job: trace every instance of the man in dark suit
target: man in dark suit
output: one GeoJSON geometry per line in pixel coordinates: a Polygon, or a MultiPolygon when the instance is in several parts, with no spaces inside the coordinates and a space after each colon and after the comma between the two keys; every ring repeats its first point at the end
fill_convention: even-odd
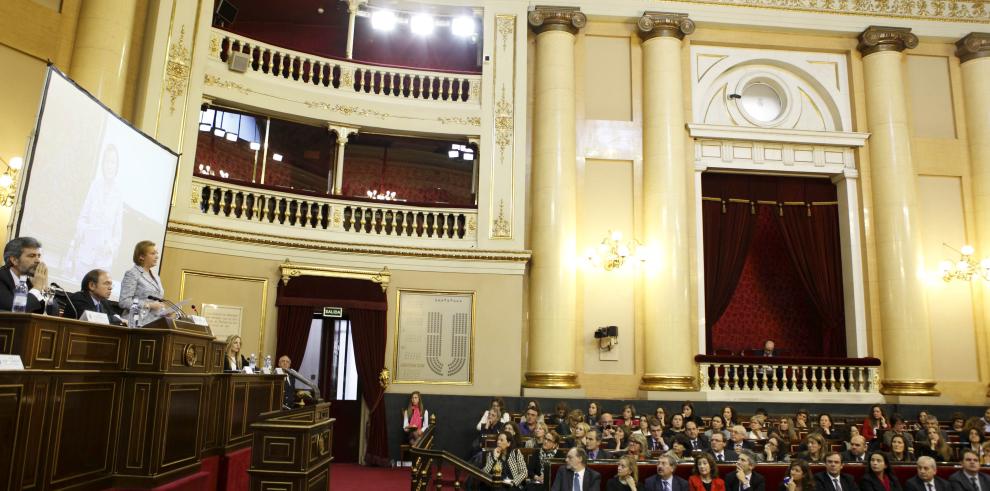
{"type": "Polygon", "coordinates": [[[735,425],[730,430],[731,441],[728,447],[733,450],[738,454],[744,449],[752,450],[753,446],[753,442],[747,439],[747,431],[745,427],[741,425],[735,425]]]}
{"type": "Polygon", "coordinates": [[[41,290],[48,288],[48,273],[47,266],[41,260],[41,244],[36,239],[29,237],[18,237],[8,242],[4,249],[4,264],[0,269],[0,310],[11,311],[13,304],[15,288],[21,276],[27,276],[26,284],[29,290],[25,312],[30,313],[40,313],[44,311],[41,290]]]}
{"type": "Polygon", "coordinates": [[[598,491],[601,487],[601,475],[597,472],[586,467],[587,463],[587,454],[582,448],[576,447],[570,449],[567,453],[565,460],[566,466],[560,468],[555,476],[551,491],[598,491]]]}
{"type": "Polygon", "coordinates": [[[990,491],[990,476],[980,472],[980,460],[979,456],[975,451],[968,449],[963,452],[961,464],[962,464],[962,469],[951,475],[949,481],[952,491],[990,491]]]}
{"type": "Polygon", "coordinates": [[[934,459],[928,456],[922,456],[917,459],[917,475],[908,479],[904,486],[904,491],[951,491],[952,487],[948,481],[936,475],[937,469],[937,465],[934,459]]]}
{"type": "Polygon", "coordinates": [[[126,325],[126,321],[122,320],[109,300],[112,290],[113,282],[108,273],[99,269],[95,269],[88,272],[81,281],[81,291],[68,295],[74,309],[70,312],[65,312],[64,315],[81,318],[86,310],[106,314],[111,324],[118,325],[126,325]]]}
{"type": "Polygon", "coordinates": [[[704,435],[700,434],[700,431],[696,422],[688,420],[685,424],[685,431],[684,433],[690,444],[690,448],[688,448],[688,452],[700,451],[705,452],[711,448],[708,440],[704,435]]]}
{"type": "Polygon", "coordinates": [[[546,483],[548,476],[544,476],[545,462],[552,458],[559,458],[564,456],[558,448],[560,437],[555,431],[550,431],[546,433],[542,447],[531,454],[527,462],[527,468],[529,479],[526,488],[528,490],[547,490],[546,483]]]}
{"type": "Polygon", "coordinates": [[[814,475],[816,491],[860,491],[855,480],[851,475],[841,472],[843,467],[843,458],[841,454],[837,452],[831,452],[825,456],[826,471],[814,475]]]}
{"type": "Polygon", "coordinates": [[[291,367],[291,358],[286,355],[282,355],[278,360],[278,366],[282,371],[286,375],[283,382],[283,388],[284,392],[283,403],[284,408],[292,408],[296,400],[296,389],[295,389],[292,377],[288,375],[288,371],[291,367]]]}
{"type": "Polygon", "coordinates": [[[595,428],[595,429],[588,430],[584,438],[584,447],[588,456],[588,460],[592,461],[596,460],[609,459],[613,458],[609,452],[601,448],[602,439],[600,435],[599,430],[595,428]]]}
{"type": "Polygon", "coordinates": [[[649,435],[646,441],[646,448],[644,449],[644,453],[649,454],[653,452],[663,452],[669,450],[669,447],[662,437],[663,431],[662,423],[655,417],[650,417],[648,421],[649,423],[649,435]]]}
{"type": "Polygon", "coordinates": [[[710,448],[709,452],[714,456],[717,462],[734,462],[738,460],[738,454],[732,450],[725,448],[726,444],[724,436],[721,432],[716,432],[712,434],[710,441],[710,448]]]}
{"type": "Polygon", "coordinates": [[[842,461],[846,463],[858,463],[865,464],[866,460],[865,456],[867,449],[867,445],[864,437],[859,435],[851,437],[849,449],[841,453],[842,461]]]}
{"type": "Polygon", "coordinates": [[[677,465],[677,459],[667,453],[658,457],[657,474],[646,479],[644,489],[644,491],[688,491],[689,486],[686,480],[680,477],[673,475],[677,465]]]}
{"type": "Polygon", "coordinates": [[[744,448],[739,454],[736,466],[736,472],[725,476],[725,481],[726,491],[765,491],[766,486],[764,477],[755,471],[757,463],[757,456],[750,450],[744,448]]]}

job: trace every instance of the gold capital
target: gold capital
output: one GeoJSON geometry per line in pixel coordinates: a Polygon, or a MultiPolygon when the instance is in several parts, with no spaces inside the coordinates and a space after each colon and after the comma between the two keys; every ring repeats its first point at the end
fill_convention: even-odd
{"type": "Polygon", "coordinates": [[[896,51],[900,52],[906,49],[911,49],[916,47],[919,41],[917,36],[912,33],[910,28],[906,28],[879,26],[870,26],[859,35],[859,42],[857,49],[865,56],[882,51],[896,51]]]}
{"type": "Polygon", "coordinates": [[[942,393],[936,387],[936,382],[924,380],[882,380],[880,394],[889,395],[920,396],[938,396],[942,393]]]}
{"type": "Polygon", "coordinates": [[[638,32],[643,41],[658,37],[674,37],[681,39],[695,31],[695,24],[692,20],[688,18],[688,14],[663,12],[645,12],[638,22],[638,32]]]}
{"type": "Polygon", "coordinates": [[[575,34],[586,25],[587,19],[586,15],[577,7],[536,6],[534,10],[529,12],[528,17],[528,22],[533,31],[538,34],[548,31],[555,30],[562,30],[575,34]]]}
{"type": "Polygon", "coordinates": [[[964,63],[977,58],[990,57],[990,33],[984,33],[974,32],[967,35],[956,42],[957,48],[955,54],[964,63]]]}

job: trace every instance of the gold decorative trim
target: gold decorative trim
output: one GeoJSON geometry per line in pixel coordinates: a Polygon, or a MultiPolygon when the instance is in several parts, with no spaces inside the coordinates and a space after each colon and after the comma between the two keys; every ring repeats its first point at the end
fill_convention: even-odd
{"type": "Polygon", "coordinates": [[[170,97],[170,114],[175,113],[175,103],[176,99],[185,95],[189,77],[191,72],[190,53],[184,42],[185,30],[185,25],[181,29],[178,41],[170,46],[167,59],[165,87],[170,97]]]}
{"type": "Polygon", "coordinates": [[[265,337],[268,302],[268,278],[237,275],[204,271],[182,269],[180,275],[179,298],[185,298],[185,291],[188,277],[194,277],[239,281],[253,283],[261,283],[260,315],[259,324],[259,350],[264,350],[265,346],[264,341],[265,337]]]}
{"type": "Polygon", "coordinates": [[[923,396],[938,396],[942,394],[936,387],[936,381],[918,380],[882,380],[880,393],[886,395],[923,396]]]}
{"type": "Polygon", "coordinates": [[[176,221],[169,221],[168,232],[181,235],[291,249],[364,254],[372,255],[414,257],[444,259],[492,261],[507,262],[528,262],[532,252],[527,250],[517,251],[485,250],[479,249],[452,249],[434,248],[428,249],[406,246],[383,246],[310,240],[293,237],[270,235],[261,236],[255,233],[176,221]]]}
{"type": "Polygon", "coordinates": [[[209,52],[212,58],[219,58],[222,41],[219,36],[213,33],[209,44],[209,52]]]}
{"type": "Polygon", "coordinates": [[[353,87],[354,83],[354,72],[351,68],[347,67],[341,67],[340,83],[340,87],[353,87]]]}
{"type": "Polygon", "coordinates": [[[442,124],[457,124],[471,126],[480,126],[481,122],[481,118],[477,116],[473,117],[437,117],[437,120],[442,124]]]}
{"type": "Polygon", "coordinates": [[[528,22],[531,28],[536,34],[540,34],[544,32],[557,30],[564,31],[575,34],[586,25],[587,19],[586,15],[580,11],[580,7],[536,6],[534,10],[529,12],[528,17],[528,22]]]}
{"type": "Polygon", "coordinates": [[[502,50],[507,49],[507,40],[514,38],[515,28],[515,15],[498,15],[496,18],[496,31],[501,38],[502,50]]]}
{"type": "Polygon", "coordinates": [[[682,39],[687,35],[692,34],[695,30],[695,24],[688,16],[688,14],[679,13],[657,12],[645,12],[639,20],[637,24],[639,37],[644,41],[658,37],[674,37],[678,39],[682,39]]]}
{"type": "Polygon", "coordinates": [[[577,378],[577,374],[573,372],[526,372],[524,381],[522,385],[526,388],[568,389],[581,388],[577,378]]]}
{"type": "Polygon", "coordinates": [[[496,239],[507,239],[511,238],[510,222],[505,218],[504,211],[504,200],[500,200],[499,205],[499,213],[493,222],[491,238],[496,239]]]}
{"type": "Polygon", "coordinates": [[[848,15],[857,15],[878,17],[905,18],[928,21],[943,21],[981,23],[990,23],[990,12],[984,0],[937,0],[915,1],[893,0],[865,1],[797,0],[671,0],[676,2],[779,10],[848,15]]]}
{"type": "Polygon", "coordinates": [[[639,389],[645,391],[692,391],[697,390],[693,376],[678,376],[656,375],[645,374],[642,379],[639,389]]]}
{"type": "Polygon", "coordinates": [[[477,291],[414,289],[399,289],[396,291],[393,359],[392,369],[393,377],[392,381],[396,384],[454,385],[473,385],[475,358],[475,337],[477,330],[477,318],[476,314],[477,300],[477,291]],[[418,294],[471,296],[471,304],[470,358],[467,362],[469,372],[467,381],[440,381],[408,380],[400,379],[400,374],[398,368],[398,361],[400,330],[401,304],[401,294],[412,294],[418,294]]]}
{"type": "Polygon", "coordinates": [[[955,52],[956,56],[960,58],[961,62],[965,63],[974,59],[990,57],[990,33],[973,32],[967,35],[956,42],[957,48],[955,52]]]}
{"type": "Polygon", "coordinates": [[[475,232],[477,228],[477,224],[476,215],[471,215],[468,220],[467,227],[468,231],[473,232],[475,232]]]}
{"type": "Polygon", "coordinates": [[[512,102],[506,96],[506,87],[503,85],[501,89],[501,96],[495,107],[495,116],[496,144],[499,148],[500,152],[500,161],[504,163],[505,152],[507,147],[511,146],[513,139],[513,135],[514,119],[512,102]]]}
{"type": "Polygon", "coordinates": [[[381,119],[386,119],[392,116],[390,114],[351,105],[332,104],[323,102],[313,101],[304,101],[305,105],[310,108],[329,110],[346,116],[375,117],[381,119]]]}
{"type": "Polygon", "coordinates": [[[243,85],[233,82],[224,80],[217,76],[208,74],[204,74],[204,85],[222,88],[236,90],[245,95],[249,95],[253,92],[243,85]]]}
{"type": "Polygon", "coordinates": [[[883,26],[870,26],[859,35],[859,43],[857,47],[864,57],[877,52],[886,51],[895,51],[900,52],[906,49],[913,49],[918,45],[919,41],[917,36],[912,33],[910,28],[891,27],[883,26]]]}
{"type": "Polygon", "coordinates": [[[287,257],[285,262],[280,264],[279,268],[282,284],[286,286],[292,278],[303,276],[331,277],[364,280],[370,281],[380,285],[383,292],[387,289],[390,279],[391,273],[386,265],[381,271],[337,268],[312,265],[303,265],[291,263],[287,257]]]}

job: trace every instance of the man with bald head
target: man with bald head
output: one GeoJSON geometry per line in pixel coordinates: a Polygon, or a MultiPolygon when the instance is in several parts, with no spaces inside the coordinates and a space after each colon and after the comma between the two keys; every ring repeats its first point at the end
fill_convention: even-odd
{"type": "Polygon", "coordinates": [[[850,440],[849,448],[841,454],[842,461],[846,463],[851,463],[866,464],[866,456],[867,446],[866,441],[864,437],[860,435],[855,435],[850,440]]]}
{"type": "Polygon", "coordinates": [[[937,469],[937,465],[934,459],[928,456],[922,456],[917,459],[917,475],[908,479],[904,486],[904,491],[951,491],[951,486],[948,481],[936,475],[937,469]]]}
{"type": "Polygon", "coordinates": [[[286,375],[283,384],[284,395],[283,404],[283,409],[287,409],[292,408],[296,400],[295,395],[295,388],[292,378],[288,374],[287,370],[291,368],[291,359],[287,355],[283,355],[278,360],[278,368],[286,375]]]}

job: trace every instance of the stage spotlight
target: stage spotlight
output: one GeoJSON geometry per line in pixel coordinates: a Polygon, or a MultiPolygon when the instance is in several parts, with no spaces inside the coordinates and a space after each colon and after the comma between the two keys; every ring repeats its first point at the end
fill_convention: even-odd
{"type": "Polygon", "coordinates": [[[432,34],[435,24],[432,16],[425,14],[415,14],[410,20],[410,29],[413,34],[424,36],[432,34]]]}
{"type": "Polygon", "coordinates": [[[376,10],[372,13],[371,20],[371,24],[373,29],[387,32],[393,30],[397,21],[395,14],[389,10],[376,10]]]}
{"type": "Polygon", "coordinates": [[[455,36],[466,37],[473,35],[475,32],[475,23],[473,17],[464,16],[457,17],[452,20],[451,27],[452,32],[455,36]]]}

